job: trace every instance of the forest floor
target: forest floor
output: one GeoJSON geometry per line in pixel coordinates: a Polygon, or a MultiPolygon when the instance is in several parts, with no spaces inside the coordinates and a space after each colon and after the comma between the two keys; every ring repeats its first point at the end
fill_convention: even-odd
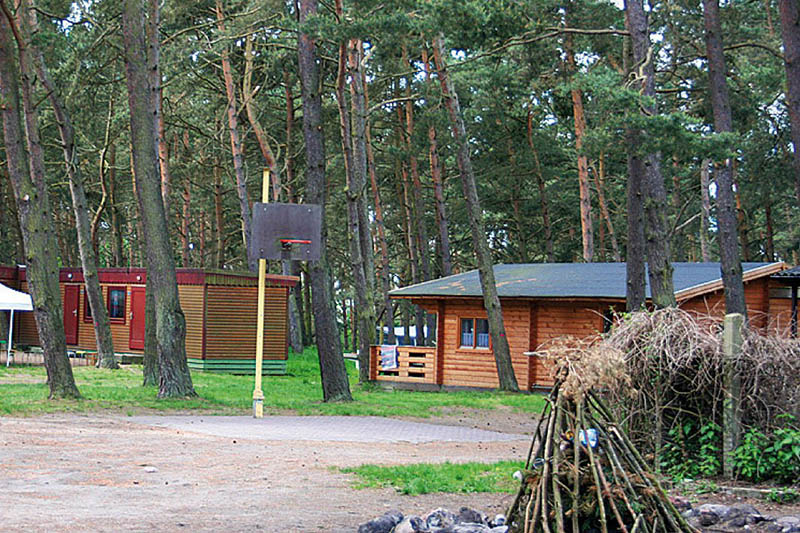
{"type": "MultiPolygon", "coordinates": [[[[510,440],[430,440],[419,442],[381,440],[378,435],[387,433],[376,425],[373,437],[354,434],[351,441],[278,438],[243,430],[240,434],[191,428],[172,422],[179,416],[127,416],[107,413],[86,415],[58,414],[24,418],[0,418],[0,529],[6,532],[29,531],[235,531],[355,531],[358,525],[391,509],[421,514],[441,506],[455,511],[466,505],[492,514],[505,511],[512,494],[434,494],[406,496],[389,489],[353,489],[353,476],[341,473],[338,468],[368,464],[395,464],[514,460],[523,460],[530,444],[531,416],[508,409],[483,410],[453,409],[436,418],[402,420],[448,426],[441,429],[443,435],[457,427],[468,432],[477,429],[515,433],[499,437],[510,440]]],[[[800,506],[783,506],[739,499],[772,516],[797,513],[800,506]]],[[[725,500],[712,494],[698,497],[695,502],[725,500]]],[[[201,421],[209,416],[191,415],[186,420],[201,421]]],[[[245,416],[241,428],[249,425],[245,416]]]]}

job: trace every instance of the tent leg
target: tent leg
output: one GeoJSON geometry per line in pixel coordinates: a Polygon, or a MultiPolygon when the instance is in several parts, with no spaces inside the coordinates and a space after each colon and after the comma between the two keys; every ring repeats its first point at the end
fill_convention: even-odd
{"type": "Polygon", "coordinates": [[[10,310],[10,314],[9,335],[7,349],[7,367],[11,366],[10,365],[11,355],[11,350],[12,344],[11,346],[13,332],[14,310],[10,310]]]}

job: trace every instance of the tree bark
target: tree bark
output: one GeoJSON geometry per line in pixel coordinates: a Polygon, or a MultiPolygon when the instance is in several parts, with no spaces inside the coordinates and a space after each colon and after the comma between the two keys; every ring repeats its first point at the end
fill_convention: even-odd
{"type": "Polygon", "coordinates": [[[276,159],[267,139],[265,132],[258,121],[253,103],[255,96],[255,92],[252,88],[253,61],[255,54],[252,43],[253,39],[252,34],[248,34],[245,41],[245,72],[243,82],[242,96],[244,103],[247,116],[257,140],[261,152],[264,159],[265,166],[270,170],[270,174],[272,189],[272,202],[279,202],[281,189],[280,178],[280,174],[276,163],[276,159]]]}
{"type": "MultiPolygon", "coordinates": [[[[652,302],[657,308],[676,306],[666,216],[667,199],[661,168],[661,154],[652,152],[641,155],[644,172],[642,180],[643,203],[645,222],[645,244],[652,302]]],[[[655,96],[655,83],[648,24],[641,0],[625,0],[626,21],[631,37],[633,59],[637,76],[635,83],[644,97],[652,100],[655,96]]],[[[645,103],[641,106],[643,115],[651,116],[657,113],[656,104],[645,103]]],[[[644,140],[645,132],[639,132],[640,140],[644,140]]],[[[630,149],[634,149],[639,145],[630,145],[630,149]]]]}
{"type": "Polygon", "coordinates": [[[609,212],[605,197],[605,188],[604,184],[605,174],[605,159],[604,154],[600,154],[597,165],[597,171],[595,174],[595,178],[598,200],[599,205],[602,217],[605,221],[611,243],[612,250],[614,261],[621,262],[621,256],[615,230],[609,212]]]}
{"type": "Polygon", "coordinates": [[[703,159],[701,163],[700,176],[701,198],[701,211],[700,232],[699,241],[700,239],[701,256],[702,262],[709,262],[711,257],[709,249],[709,227],[711,212],[711,207],[709,190],[710,182],[710,172],[709,168],[712,163],[711,159],[703,159]]]}
{"type": "Polygon", "coordinates": [[[533,113],[529,111],[527,119],[527,140],[533,154],[535,165],[535,173],[540,202],[540,206],[544,231],[547,262],[555,262],[554,243],[552,235],[552,229],[549,212],[549,207],[544,177],[538,153],[533,142],[533,113]]]}
{"type": "Polygon", "coordinates": [[[327,228],[324,221],[325,203],[325,152],[322,119],[321,84],[316,45],[312,36],[303,31],[302,27],[309,17],[315,16],[318,10],[318,0],[299,0],[299,20],[302,30],[298,32],[298,62],[303,108],[303,131],[306,144],[307,178],[305,201],[321,205],[323,213],[323,228],[320,246],[322,251],[320,261],[309,264],[312,289],[312,303],[324,401],[352,401],[335,316],[334,300],[331,293],[330,272],[327,260],[326,245],[327,228]]]}
{"type": "MultiPolygon", "coordinates": [[[[787,84],[786,101],[788,113],[790,118],[791,136],[793,147],[793,157],[795,200],[800,206],[800,2],[796,0],[779,0],[779,7],[781,23],[781,28],[784,47],[784,55],[787,84]]],[[[769,14],[769,4],[766,10],[769,14]]]]}
{"type": "Polygon", "coordinates": [[[375,288],[375,274],[372,237],[370,231],[367,210],[366,185],[368,168],[366,139],[367,109],[363,82],[365,77],[362,67],[361,41],[351,38],[348,47],[348,69],[350,80],[353,162],[352,183],[348,185],[348,198],[354,197],[358,227],[358,237],[364,275],[364,285],[363,305],[358,306],[359,374],[359,382],[369,381],[370,346],[374,343],[376,317],[374,296],[375,288]]]}
{"type": "MultiPolygon", "coordinates": [[[[297,199],[294,193],[294,144],[293,140],[294,120],[294,102],[292,93],[291,82],[288,70],[284,70],[286,109],[286,159],[285,164],[287,196],[290,202],[296,203],[297,199]]],[[[301,353],[306,345],[310,344],[307,340],[303,302],[301,292],[303,286],[299,282],[291,290],[289,309],[290,329],[290,344],[296,353],[301,353]]],[[[284,273],[288,273],[299,277],[299,266],[297,261],[291,261],[288,265],[282,261],[282,269],[284,273]]]]}
{"type": "MultiPolygon", "coordinates": [[[[367,119],[365,130],[367,159],[371,190],[373,198],[375,213],[375,223],[380,249],[380,256],[381,262],[380,273],[382,297],[381,324],[388,327],[386,342],[395,345],[396,339],[394,332],[394,309],[389,297],[390,283],[390,272],[388,250],[381,198],[378,186],[374,156],[372,149],[372,144],[370,124],[367,119]]],[[[368,90],[364,75],[362,71],[362,85],[364,89],[364,105],[368,108],[368,90]]]]}
{"type": "MultiPolygon", "coordinates": [[[[591,200],[587,157],[582,152],[586,125],[583,101],[583,95],[581,89],[573,88],[571,92],[575,132],[575,144],[577,155],[577,159],[580,205],[580,213],[582,237],[583,257],[584,262],[592,262],[594,258],[593,228],[591,210],[591,200]]],[[[565,37],[565,52],[568,71],[573,75],[577,70],[575,60],[572,33],[567,33],[565,37]]],[[[573,1],[568,1],[566,9],[565,22],[568,26],[569,16],[573,1]]]]}
{"type": "Polygon", "coordinates": [[[185,319],[179,303],[174,260],[170,243],[161,191],[157,152],[154,115],[155,100],[147,70],[144,23],[144,6],[142,0],[125,0],[123,4],[122,25],[130,113],[133,162],[135,169],[138,199],[147,251],[148,265],[147,279],[155,301],[156,336],[158,349],[159,387],[158,397],[177,397],[196,396],[186,360],[185,339],[186,328],[185,319]]]}
{"type": "Polygon", "coordinates": [[[80,394],[75,383],[70,363],[66,353],[66,344],[58,279],[55,234],[44,175],[44,160],[38,134],[37,116],[31,92],[32,70],[23,38],[18,31],[14,32],[20,58],[21,72],[17,68],[12,41],[12,26],[15,20],[4,2],[0,2],[3,12],[0,16],[0,97],[6,162],[15,199],[24,245],[28,288],[32,296],[37,329],[42,346],[50,398],[79,398],[80,394]],[[25,126],[27,132],[26,141],[22,133],[18,79],[22,81],[25,126]]]}
{"type": "MultiPolygon", "coordinates": [[[[250,203],[247,188],[247,179],[245,173],[241,141],[238,126],[237,105],[228,49],[226,45],[221,52],[221,60],[227,99],[226,105],[229,131],[236,183],[236,188],[240,206],[243,241],[248,268],[252,272],[257,271],[258,257],[254,250],[250,250],[251,230],[251,222],[250,203]]],[[[216,0],[215,7],[218,28],[221,34],[225,33],[224,17],[221,0],[216,0]]]]}
{"type": "MultiPolygon", "coordinates": [[[[451,248],[449,236],[449,220],[447,216],[446,205],[444,197],[443,178],[442,166],[439,157],[437,135],[435,126],[432,121],[428,129],[429,151],[429,158],[431,174],[431,178],[434,188],[435,207],[439,241],[442,276],[450,276],[452,272],[451,248]]],[[[425,73],[426,85],[431,83],[430,61],[427,48],[423,47],[422,52],[422,61],[425,73]]]]}
{"type": "Polygon", "coordinates": [[[97,256],[93,244],[91,227],[83,177],[80,170],[71,118],[62,104],[56,88],[51,80],[41,51],[32,44],[32,39],[38,32],[38,24],[31,0],[25,0],[18,14],[18,21],[30,55],[33,60],[39,79],[47,92],[48,98],[53,109],[60,135],[63,153],[76,223],[78,245],[85,284],[86,295],[91,309],[100,367],[112,369],[118,369],[107,310],[100,285],[97,266],[97,256]]]}
{"type": "MultiPolygon", "coordinates": [[[[717,193],[717,210],[719,245],[721,260],[721,271],[725,296],[726,314],[741,313],[747,319],[741,264],[737,239],[737,225],[732,186],[732,159],[728,158],[723,161],[715,162],[717,193]]],[[[714,129],[716,133],[732,132],[732,119],[726,79],[726,67],[723,49],[718,0],[703,0],[703,8],[706,46],[709,72],[709,88],[714,118],[714,129]]]]}
{"type": "Polygon", "coordinates": [[[112,253],[111,266],[116,267],[121,267],[124,261],[123,256],[122,229],[120,211],[117,193],[116,152],[116,142],[112,142],[108,148],[107,162],[108,170],[108,182],[109,200],[110,222],[112,243],[112,253]]]}
{"type": "Polygon", "coordinates": [[[766,260],[770,262],[775,261],[774,233],[774,229],[772,212],[771,199],[768,197],[765,202],[764,209],[765,207],[766,239],[766,260]]]}
{"type": "Polygon", "coordinates": [[[225,246],[223,229],[224,231],[223,192],[220,162],[215,157],[213,164],[213,168],[214,186],[213,193],[215,212],[214,242],[215,256],[214,262],[215,268],[220,269],[224,268],[225,246]]]}
{"type": "Polygon", "coordinates": [[[497,368],[500,390],[519,391],[513,368],[503,320],[502,310],[496,287],[491,254],[488,244],[469,153],[469,142],[461,113],[459,102],[444,62],[444,48],[443,39],[440,34],[434,40],[434,57],[443,95],[450,119],[454,138],[458,146],[457,161],[467,204],[474,249],[477,261],[484,302],[487,313],[493,351],[497,368]]]}
{"type": "MultiPolygon", "coordinates": [[[[405,108],[406,140],[411,180],[411,195],[413,199],[414,225],[414,237],[417,242],[418,257],[421,270],[421,281],[425,282],[431,280],[430,254],[422,190],[422,186],[419,174],[418,163],[413,145],[414,125],[414,107],[411,97],[411,78],[408,77],[405,90],[406,94],[405,108]]],[[[424,312],[425,320],[425,328],[424,345],[430,344],[431,340],[436,338],[436,318],[433,314],[424,312]]],[[[409,63],[405,46],[403,46],[403,63],[413,68],[413,65],[409,63]]]]}

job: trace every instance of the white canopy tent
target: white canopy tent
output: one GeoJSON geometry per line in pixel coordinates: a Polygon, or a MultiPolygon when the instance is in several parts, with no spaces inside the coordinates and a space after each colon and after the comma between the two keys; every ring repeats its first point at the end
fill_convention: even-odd
{"type": "Polygon", "coordinates": [[[10,315],[6,364],[10,366],[13,329],[14,311],[33,311],[32,297],[29,294],[12,289],[0,283],[0,311],[6,310],[10,311],[10,315]]]}

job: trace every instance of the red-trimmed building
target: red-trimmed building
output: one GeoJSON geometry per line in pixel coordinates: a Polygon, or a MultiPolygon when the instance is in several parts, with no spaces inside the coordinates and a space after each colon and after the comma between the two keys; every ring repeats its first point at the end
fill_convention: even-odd
{"type": "MultiPolygon", "coordinates": [[[[194,370],[236,373],[254,373],[258,276],[245,272],[193,269],[177,269],[177,278],[180,303],[186,319],[186,346],[188,365],[194,370]]],[[[146,272],[145,268],[104,268],[99,270],[99,279],[109,314],[115,351],[124,354],[142,354],[144,349],[146,272]]],[[[285,374],[288,353],[288,300],[290,288],[297,284],[297,278],[291,276],[267,275],[264,340],[264,374],[285,374]]],[[[86,297],[82,270],[78,268],[61,268],[59,276],[67,343],[70,348],[91,351],[97,349],[90,308],[86,297]]],[[[15,326],[17,343],[24,345],[39,345],[33,313],[23,313],[15,326]]],[[[27,291],[25,267],[0,267],[0,275],[9,279],[8,285],[27,291]]]]}

